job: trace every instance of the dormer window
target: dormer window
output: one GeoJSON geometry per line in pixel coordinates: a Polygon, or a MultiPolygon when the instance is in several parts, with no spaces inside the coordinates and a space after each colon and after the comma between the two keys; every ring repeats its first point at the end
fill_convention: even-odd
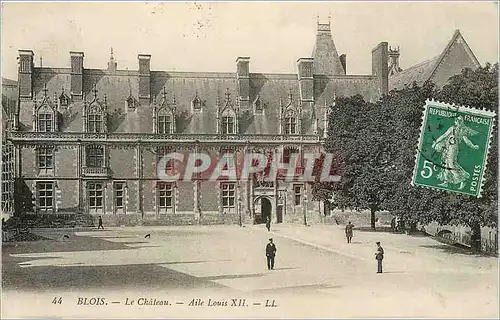
{"type": "Polygon", "coordinates": [[[234,117],[230,116],[223,116],[222,119],[222,133],[225,134],[234,134],[235,132],[235,124],[234,117]]]}
{"type": "Polygon", "coordinates": [[[254,113],[258,114],[262,114],[264,110],[262,100],[261,102],[260,96],[257,96],[256,100],[254,102],[254,113]]]}
{"type": "Polygon", "coordinates": [[[289,135],[292,134],[296,134],[297,132],[297,122],[295,117],[291,116],[285,118],[285,134],[289,135]]]}
{"type": "Polygon", "coordinates": [[[48,97],[48,91],[45,84],[43,91],[43,98],[39,104],[35,101],[33,108],[33,131],[42,132],[53,132],[58,130],[56,119],[57,111],[57,106],[53,105],[57,102],[51,101],[48,97]]]}
{"type": "Polygon", "coordinates": [[[155,133],[160,134],[173,134],[175,131],[176,100],[174,96],[171,104],[167,100],[166,88],[163,88],[162,95],[162,100],[159,106],[156,105],[156,102],[154,102],[153,107],[153,129],[155,133]]]}
{"type": "Polygon", "coordinates": [[[53,115],[49,113],[39,113],[38,116],[38,131],[41,132],[52,132],[53,126],[53,115]]]}
{"type": "Polygon", "coordinates": [[[69,104],[69,100],[65,95],[61,95],[59,99],[60,105],[62,107],[67,107],[69,104]]]}
{"type": "Polygon", "coordinates": [[[217,97],[217,133],[222,134],[237,134],[239,129],[238,123],[239,105],[234,106],[231,101],[230,96],[229,89],[227,89],[225,102],[222,107],[220,103],[219,97],[217,97]]]}
{"type": "Polygon", "coordinates": [[[136,103],[137,105],[136,99],[131,95],[127,98],[126,103],[127,109],[135,109],[136,107],[136,103]]]}
{"type": "Polygon", "coordinates": [[[104,101],[102,104],[97,97],[97,91],[94,84],[93,94],[94,92],[94,98],[88,105],[85,99],[84,102],[84,131],[88,132],[97,133],[107,132],[106,119],[106,109],[107,103],[106,94],[104,97],[104,101]]]}
{"type": "Polygon", "coordinates": [[[280,98],[280,134],[291,135],[299,134],[301,131],[301,121],[302,107],[300,103],[297,106],[295,102],[294,104],[293,96],[290,89],[289,100],[285,106],[280,98]]]}
{"type": "Polygon", "coordinates": [[[191,103],[192,105],[192,111],[201,111],[202,107],[202,100],[198,97],[198,93],[196,92],[195,98],[193,99],[191,103]]]}
{"type": "Polygon", "coordinates": [[[161,134],[168,134],[172,133],[172,124],[173,126],[172,120],[172,116],[164,113],[165,114],[159,114],[158,117],[158,133],[161,134]]]}

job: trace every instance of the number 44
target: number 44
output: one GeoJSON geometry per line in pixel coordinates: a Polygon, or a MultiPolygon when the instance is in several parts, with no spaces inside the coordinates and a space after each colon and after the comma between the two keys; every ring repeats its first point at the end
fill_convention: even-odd
{"type": "Polygon", "coordinates": [[[420,172],[421,177],[425,179],[426,179],[430,178],[437,169],[435,165],[431,162],[425,159],[422,170],[420,172]]]}
{"type": "Polygon", "coordinates": [[[54,299],[52,301],[53,304],[62,304],[62,297],[54,297],[54,299]]]}

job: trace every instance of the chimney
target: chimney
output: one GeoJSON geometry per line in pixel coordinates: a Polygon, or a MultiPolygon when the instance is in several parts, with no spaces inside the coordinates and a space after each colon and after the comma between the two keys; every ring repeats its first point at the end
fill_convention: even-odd
{"type": "Polygon", "coordinates": [[[346,54],[341,54],[339,58],[342,66],[344,70],[344,74],[347,74],[346,69],[346,54]]]}
{"type": "Polygon", "coordinates": [[[300,97],[301,101],[306,102],[314,102],[314,93],[313,88],[314,90],[313,68],[314,58],[301,58],[297,60],[298,72],[298,76],[300,97]]]}
{"type": "Polygon", "coordinates": [[[139,68],[139,101],[141,105],[149,105],[151,101],[151,97],[150,74],[150,67],[151,55],[147,54],[138,54],[139,68]]]}
{"type": "Polygon", "coordinates": [[[238,57],[236,61],[237,65],[237,73],[238,93],[242,109],[249,108],[250,93],[249,72],[249,67],[250,57],[238,57]]]}
{"type": "Polygon", "coordinates": [[[391,76],[398,73],[402,70],[399,65],[399,60],[400,54],[399,47],[396,48],[398,49],[392,49],[390,46],[388,51],[389,65],[389,75],[391,76]]]}
{"type": "Polygon", "coordinates": [[[20,98],[26,98],[31,99],[33,95],[33,84],[34,54],[32,50],[19,50],[19,67],[18,71],[19,91],[20,98]]]}
{"type": "Polygon", "coordinates": [[[383,95],[388,93],[388,42],[382,42],[372,50],[372,74],[377,77],[379,84],[380,91],[383,95]]]}
{"type": "Polygon", "coordinates": [[[83,64],[84,52],[70,52],[71,62],[71,88],[70,92],[73,99],[77,100],[82,100],[83,96],[83,64]]]}

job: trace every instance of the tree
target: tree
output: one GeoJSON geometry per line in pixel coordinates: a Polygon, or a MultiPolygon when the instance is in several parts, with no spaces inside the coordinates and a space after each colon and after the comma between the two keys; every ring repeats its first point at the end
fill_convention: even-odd
{"type": "Polygon", "coordinates": [[[497,127],[494,128],[483,190],[483,194],[481,198],[412,186],[411,182],[423,109],[426,100],[430,98],[444,102],[490,110],[498,112],[498,64],[492,66],[488,64],[476,70],[464,69],[462,73],[450,78],[448,83],[440,91],[429,81],[421,86],[414,84],[401,90],[395,90],[384,96],[374,104],[364,101],[362,96],[342,97],[337,100],[329,115],[328,137],[325,142],[325,151],[340,155],[342,159],[341,183],[327,186],[315,185],[313,189],[318,197],[327,198],[334,194],[333,206],[338,208],[367,209],[371,210],[371,227],[375,229],[375,212],[385,209],[399,215],[412,226],[419,222],[424,224],[434,221],[443,224],[462,224],[472,228],[473,247],[477,248],[480,244],[480,226],[496,226],[498,218],[497,207],[497,173],[498,148],[497,127]]]}
{"type": "Polygon", "coordinates": [[[383,210],[384,201],[389,195],[389,190],[384,180],[384,173],[389,169],[392,150],[390,131],[386,129],[391,127],[389,115],[377,109],[376,105],[364,101],[362,97],[358,95],[349,98],[345,97],[339,98],[329,114],[329,134],[325,144],[325,151],[339,156],[342,160],[341,167],[341,174],[342,178],[340,182],[331,186],[334,196],[333,207],[343,209],[370,210],[371,216],[371,227],[375,230],[375,216],[377,211],[383,210]]]}

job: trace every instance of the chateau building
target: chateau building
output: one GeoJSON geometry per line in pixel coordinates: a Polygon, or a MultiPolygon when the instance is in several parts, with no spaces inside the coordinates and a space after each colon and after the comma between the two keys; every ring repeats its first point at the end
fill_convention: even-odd
{"type": "Polygon", "coordinates": [[[151,70],[151,62],[154,58],[147,54],[138,54],[138,71],[119,70],[112,52],[106,69],[88,69],[84,67],[84,52],[70,52],[70,68],[34,67],[34,53],[30,50],[19,50],[18,97],[7,139],[12,143],[12,170],[15,181],[16,209],[20,213],[37,215],[71,213],[86,215],[100,215],[107,224],[126,224],[263,223],[269,216],[273,223],[300,221],[318,221],[324,214],[321,203],[312,200],[310,184],[285,181],[280,177],[273,181],[262,181],[256,177],[247,181],[208,181],[200,177],[191,181],[166,182],[157,180],[156,165],[163,154],[170,152],[247,153],[283,153],[283,162],[289,162],[291,153],[299,153],[299,168],[304,165],[303,153],[322,152],[327,122],[327,111],[336,97],[360,94],[367,100],[375,101],[390,88],[389,72],[395,68],[388,61],[394,54],[383,41],[372,50],[372,75],[348,75],[345,54],[339,55],[333,41],[329,23],[317,23],[316,40],[311,57],[297,59],[298,74],[251,73],[250,57],[237,57],[233,73],[211,72],[176,72],[151,70]]]}

